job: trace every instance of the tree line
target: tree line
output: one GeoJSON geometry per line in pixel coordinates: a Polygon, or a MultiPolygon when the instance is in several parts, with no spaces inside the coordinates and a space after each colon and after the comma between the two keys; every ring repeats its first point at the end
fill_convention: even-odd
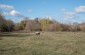
{"type": "Polygon", "coordinates": [[[85,31],[85,23],[77,24],[79,23],[67,24],[59,23],[58,21],[52,20],[48,18],[44,18],[40,19],[41,18],[36,18],[32,20],[33,19],[25,19],[18,23],[15,23],[11,20],[6,20],[4,16],[0,14],[0,32],[10,32],[15,31],[19,31],[23,30],[21,31],[26,32],[39,31],[85,31]]]}

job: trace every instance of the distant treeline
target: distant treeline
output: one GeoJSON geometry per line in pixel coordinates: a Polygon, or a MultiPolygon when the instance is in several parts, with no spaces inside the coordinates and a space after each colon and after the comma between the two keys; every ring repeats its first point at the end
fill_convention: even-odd
{"type": "Polygon", "coordinates": [[[66,24],[60,23],[54,20],[52,20],[48,18],[44,18],[42,19],[36,18],[32,20],[30,19],[25,19],[18,23],[15,23],[11,20],[6,20],[4,16],[0,14],[0,32],[6,32],[19,31],[23,30],[23,32],[27,32],[36,31],[85,31],[85,23],[77,24],[79,23],[70,24],[66,24]]]}

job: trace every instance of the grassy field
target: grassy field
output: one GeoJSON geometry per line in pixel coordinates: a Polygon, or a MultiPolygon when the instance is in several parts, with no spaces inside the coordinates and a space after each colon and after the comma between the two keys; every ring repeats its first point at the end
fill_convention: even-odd
{"type": "Polygon", "coordinates": [[[0,35],[1,39],[0,40],[0,55],[85,55],[85,33],[83,32],[44,32],[43,34],[42,32],[40,36],[37,36],[33,33],[28,34],[26,33],[20,33],[22,34],[16,33],[4,33],[0,35]]]}

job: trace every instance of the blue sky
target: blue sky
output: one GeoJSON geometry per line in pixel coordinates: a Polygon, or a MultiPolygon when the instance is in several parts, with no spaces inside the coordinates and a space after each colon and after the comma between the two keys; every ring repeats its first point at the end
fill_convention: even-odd
{"type": "Polygon", "coordinates": [[[0,11],[1,9],[7,19],[10,19],[16,22],[21,21],[22,20],[24,16],[31,18],[31,19],[39,17],[51,17],[51,19],[54,19],[60,22],[79,22],[77,23],[85,22],[85,0],[1,0],[0,3],[0,11]]]}

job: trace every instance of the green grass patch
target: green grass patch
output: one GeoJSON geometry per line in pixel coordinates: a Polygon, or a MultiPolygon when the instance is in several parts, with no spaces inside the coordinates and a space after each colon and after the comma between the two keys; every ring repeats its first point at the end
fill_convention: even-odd
{"type": "Polygon", "coordinates": [[[2,39],[0,41],[0,55],[85,55],[85,33],[83,32],[44,32],[43,34],[42,32],[40,36],[36,36],[33,32],[33,34],[26,34],[24,33],[18,34],[10,33],[12,34],[8,33],[10,34],[0,35],[0,36],[2,39]]]}

